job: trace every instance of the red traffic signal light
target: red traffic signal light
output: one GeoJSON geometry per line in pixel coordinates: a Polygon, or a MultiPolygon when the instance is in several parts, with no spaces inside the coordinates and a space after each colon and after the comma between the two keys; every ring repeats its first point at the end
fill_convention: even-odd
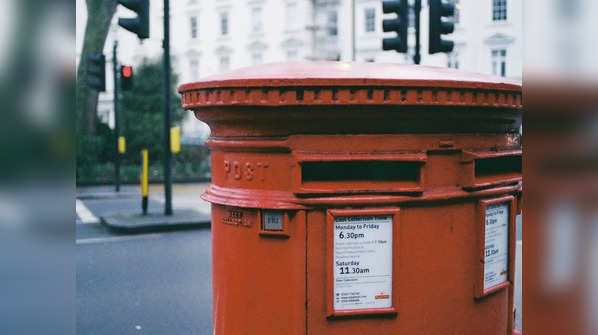
{"type": "Polygon", "coordinates": [[[121,67],[121,73],[122,77],[128,78],[132,77],[132,66],[128,65],[126,65],[121,67]]]}
{"type": "Polygon", "coordinates": [[[120,79],[121,87],[123,91],[131,90],[133,86],[133,70],[131,65],[122,65],[120,69],[120,79]]]}

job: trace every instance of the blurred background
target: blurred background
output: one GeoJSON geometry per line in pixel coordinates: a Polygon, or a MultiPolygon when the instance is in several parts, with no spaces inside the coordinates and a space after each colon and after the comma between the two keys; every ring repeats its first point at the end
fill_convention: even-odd
{"type": "MultiPolygon", "coordinates": [[[[143,39],[118,25],[118,19],[137,15],[114,0],[0,0],[0,89],[2,108],[0,127],[0,292],[0,333],[17,334],[188,333],[211,333],[210,255],[209,230],[203,228],[147,233],[115,232],[100,224],[101,218],[123,213],[132,215],[141,212],[140,149],[149,150],[149,213],[161,213],[165,202],[163,156],[165,152],[163,124],[164,80],[163,35],[163,1],[149,0],[148,36],[143,39]],[[90,56],[104,54],[104,90],[88,87],[90,56]],[[132,85],[117,92],[119,115],[116,123],[114,83],[124,65],[132,66],[132,85]],[[122,189],[115,191],[115,157],[119,157],[122,189]],[[127,148],[118,155],[116,136],[124,136],[127,148]],[[112,55],[117,41],[116,69],[112,55]]],[[[518,322],[526,334],[598,334],[598,68],[598,1],[584,0],[455,0],[454,33],[443,37],[455,43],[451,51],[428,54],[429,1],[421,1],[421,63],[489,74],[524,81],[524,159],[523,262],[526,273],[518,322]]],[[[195,223],[210,209],[198,200],[209,179],[209,155],[204,144],[210,129],[180,107],[177,85],[249,65],[280,61],[315,60],[412,63],[416,52],[414,34],[415,16],[408,19],[409,36],[405,52],[382,51],[382,39],[394,35],[383,30],[383,13],[381,0],[183,0],[170,2],[170,126],[180,127],[180,150],[172,154],[172,198],[174,213],[180,217],[192,208],[195,223]]]]}
{"type": "MultiPolygon", "coordinates": [[[[382,50],[382,37],[392,35],[383,31],[383,9],[381,0],[319,0],[257,1],[191,0],[187,1],[172,1],[170,6],[171,52],[174,124],[182,126],[183,153],[174,157],[174,178],[178,180],[197,179],[209,172],[209,166],[201,163],[204,142],[209,135],[209,128],[190,113],[183,113],[175,90],[178,85],[242,67],[272,62],[310,60],[412,63],[415,50],[415,16],[413,11],[408,11],[408,50],[404,53],[382,50]],[[201,157],[194,160],[189,157],[201,157]]],[[[149,1],[149,38],[141,39],[118,25],[119,18],[130,17],[132,12],[123,6],[117,6],[110,22],[103,31],[106,37],[102,50],[106,57],[106,91],[99,93],[95,117],[96,137],[80,136],[78,157],[84,156],[90,160],[77,159],[77,184],[85,184],[107,182],[113,179],[112,156],[105,145],[115,122],[113,96],[114,81],[111,60],[114,43],[118,42],[118,63],[132,65],[136,77],[145,79],[134,81],[132,93],[124,93],[121,105],[121,134],[127,138],[129,150],[124,159],[123,182],[135,182],[139,149],[144,145],[150,148],[150,158],[160,157],[161,152],[159,123],[153,125],[146,115],[153,107],[157,113],[161,113],[160,72],[161,67],[164,7],[162,1],[149,1]],[[157,103],[141,107],[134,101],[144,99],[139,95],[148,83],[153,83],[157,103]],[[156,80],[151,80],[144,71],[154,69],[156,80]],[[138,141],[143,135],[153,133],[158,136],[143,136],[155,142],[138,141]],[[144,108],[144,114],[135,113],[144,108]]],[[[522,76],[522,0],[498,1],[455,0],[453,50],[448,53],[428,54],[428,2],[423,2],[421,15],[422,57],[421,64],[461,69],[521,80],[522,76]]],[[[77,65],[81,57],[88,14],[86,0],[76,0],[77,10],[77,65]]],[[[161,164],[153,159],[152,176],[158,178],[161,173],[161,164]]],[[[386,13],[386,18],[394,16],[386,13]]]]}

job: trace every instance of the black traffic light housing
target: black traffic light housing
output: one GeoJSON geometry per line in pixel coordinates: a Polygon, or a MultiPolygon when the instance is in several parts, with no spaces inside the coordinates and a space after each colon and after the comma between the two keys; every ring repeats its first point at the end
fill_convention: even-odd
{"type": "Polygon", "coordinates": [[[448,53],[452,51],[454,47],[454,42],[449,40],[443,40],[442,36],[446,34],[451,34],[454,30],[454,24],[455,4],[453,1],[433,0],[429,0],[429,54],[432,54],[441,52],[448,53]]]}
{"type": "Polygon", "coordinates": [[[135,18],[119,18],[118,24],[127,30],[137,34],[140,40],[141,39],[149,38],[149,0],[118,0],[118,3],[133,11],[137,13],[138,16],[135,18]]]}
{"type": "Polygon", "coordinates": [[[88,57],[87,75],[88,85],[92,88],[96,90],[101,92],[105,91],[105,77],[106,79],[105,70],[105,56],[102,54],[94,54],[88,57]]]}
{"type": "Polygon", "coordinates": [[[120,75],[121,89],[124,91],[132,89],[133,85],[133,71],[132,66],[128,65],[122,65],[120,71],[120,75]]]}
{"type": "Polygon", "coordinates": [[[388,0],[382,2],[383,13],[396,13],[398,17],[391,19],[383,19],[383,32],[396,32],[398,36],[390,38],[384,38],[382,46],[383,50],[394,50],[400,53],[406,53],[408,49],[408,11],[409,9],[408,0],[388,0]]]}

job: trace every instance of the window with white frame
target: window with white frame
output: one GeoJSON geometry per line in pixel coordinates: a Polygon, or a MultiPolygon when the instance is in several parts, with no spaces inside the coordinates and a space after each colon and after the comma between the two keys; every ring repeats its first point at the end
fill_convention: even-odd
{"type": "Polygon", "coordinates": [[[287,60],[292,61],[292,60],[296,60],[298,54],[296,49],[288,49],[286,52],[286,56],[287,60]]]}
{"type": "Polygon", "coordinates": [[[297,12],[296,14],[297,7],[297,3],[295,2],[288,2],[286,5],[285,13],[286,19],[286,25],[288,30],[293,30],[297,29],[297,12]]]}
{"type": "Polygon", "coordinates": [[[229,20],[228,13],[226,12],[221,12],[220,15],[220,32],[221,36],[225,36],[228,35],[229,31],[229,20]]]}
{"type": "Polygon", "coordinates": [[[327,34],[330,36],[337,36],[338,32],[338,15],[336,11],[330,11],[329,13],[328,11],[327,22],[327,34]]]}
{"type": "Polygon", "coordinates": [[[262,17],[262,8],[260,7],[253,7],[252,10],[252,30],[254,33],[261,32],[263,28],[262,17]]]}
{"type": "Polygon", "coordinates": [[[192,80],[197,80],[199,77],[199,61],[196,59],[191,59],[189,64],[190,66],[191,81],[192,80]]]}
{"type": "Polygon", "coordinates": [[[253,65],[257,65],[262,63],[263,61],[263,55],[261,51],[253,51],[252,54],[252,61],[253,65]]]}
{"type": "Polygon", "coordinates": [[[368,32],[375,32],[376,28],[376,15],[375,8],[367,8],[364,10],[365,24],[365,31],[368,32]]]}
{"type": "Polygon", "coordinates": [[[458,52],[454,51],[452,53],[448,54],[447,55],[447,67],[450,68],[459,69],[459,56],[458,52]]]}
{"type": "Polygon", "coordinates": [[[507,20],[507,0],[491,0],[493,1],[492,8],[492,17],[493,21],[503,21],[507,20]]]}
{"type": "Polygon", "coordinates": [[[230,59],[229,55],[221,55],[220,58],[220,62],[219,67],[220,71],[226,71],[230,69],[230,59]]]}
{"type": "Polygon", "coordinates": [[[191,37],[192,39],[196,39],[198,36],[198,20],[196,16],[192,16],[191,18],[190,16],[190,31],[191,37]]]}
{"type": "Polygon", "coordinates": [[[505,77],[506,75],[506,49],[494,49],[491,51],[492,67],[492,71],[493,75],[505,77]]]}

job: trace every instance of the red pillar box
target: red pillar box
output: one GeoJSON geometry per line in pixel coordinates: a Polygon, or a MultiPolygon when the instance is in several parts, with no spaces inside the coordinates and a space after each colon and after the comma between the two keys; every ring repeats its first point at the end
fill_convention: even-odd
{"type": "Polygon", "coordinates": [[[213,133],[207,144],[211,150],[212,182],[202,198],[212,203],[214,333],[220,334],[513,334],[514,228],[517,201],[521,194],[521,151],[519,129],[521,121],[521,85],[503,79],[439,68],[390,64],[352,64],[337,62],[268,64],[239,70],[181,86],[184,107],[209,124],[213,133]]]}

